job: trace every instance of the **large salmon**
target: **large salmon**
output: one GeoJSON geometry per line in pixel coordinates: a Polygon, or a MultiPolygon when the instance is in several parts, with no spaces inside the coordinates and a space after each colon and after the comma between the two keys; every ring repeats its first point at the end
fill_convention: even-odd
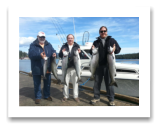
{"type": "Polygon", "coordinates": [[[110,76],[111,80],[111,81],[109,85],[110,86],[114,85],[114,86],[118,87],[117,83],[116,82],[114,77],[116,76],[116,72],[115,59],[115,55],[113,52],[111,55],[112,49],[112,47],[111,47],[109,48],[108,49],[109,54],[108,52],[107,56],[107,59],[109,71],[110,76]]]}
{"type": "Polygon", "coordinates": [[[58,78],[57,71],[56,57],[52,57],[51,68],[52,72],[54,76],[57,80],[57,83],[60,84],[61,82],[62,81],[58,78]]]}
{"type": "Polygon", "coordinates": [[[74,54],[73,57],[75,70],[78,78],[77,82],[78,84],[78,80],[80,82],[82,82],[81,79],[81,68],[80,59],[79,55],[78,50],[74,50],[74,54]]]}
{"type": "Polygon", "coordinates": [[[97,66],[98,68],[99,61],[99,57],[98,48],[94,48],[92,51],[92,57],[90,63],[90,69],[91,75],[90,80],[93,80],[94,78],[95,73],[97,66]]]}
{"type": "Polygon", "coordinates": [[[63,80],[62,84],[63,84],[67,85],[66,78],[67,71],[68,67],[68,55],[64,56],[63,54],[62,65],[62,74],[63,80]]]}
{"type": "Polygon", "coordinates": [[[43,79],[46,79],[46,75],[48,64],[48,57],[45,57],[44,59],[43,72],[43,79]]]}

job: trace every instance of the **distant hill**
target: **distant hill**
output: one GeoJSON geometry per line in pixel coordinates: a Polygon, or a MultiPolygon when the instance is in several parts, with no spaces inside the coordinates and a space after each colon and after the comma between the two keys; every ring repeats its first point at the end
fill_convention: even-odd
{"type": "Polygon", "coordinates": [[[133,53],[131,54],[125,54],[119,55],[115,55],[116,59],[139,59],[139,53],[133,53]]]}

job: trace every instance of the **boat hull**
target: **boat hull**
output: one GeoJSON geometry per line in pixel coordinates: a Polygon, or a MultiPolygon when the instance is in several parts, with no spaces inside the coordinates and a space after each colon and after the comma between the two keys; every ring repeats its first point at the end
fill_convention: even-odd
{"type": "MultiPolygon", "coordinates": [[[[115,93],[121,94],[134,97],[139,97],[139,80],[125,79],[115,79],[118,85],[118,87],[115,87],[114,85],[114,89],[115,93]]],[[[94,85],[94,81],[93,81],[88,80],[88,78],[90,77],[87,77],[81,76],[82,81],[87,83],[85,83],[85,86],[92,87],[92,89],[94,85]],[[89,81],[87,82],[86,82],[87,80],[89,81]]],[[[103,80],[101,86],[101,90],[106,90],[104,79],[103,80]]],[[[58,77],[62,80],[63,79],[62,76],[59,75],[58,77]]],[[[52,74],[52,78],[54,78],[55,80],[55,78],[52,74]]],[[[82,84],[80,81],[79,84],[82,84]]],[[[70,81],[71,83],[71,80],[70,81]]]]}

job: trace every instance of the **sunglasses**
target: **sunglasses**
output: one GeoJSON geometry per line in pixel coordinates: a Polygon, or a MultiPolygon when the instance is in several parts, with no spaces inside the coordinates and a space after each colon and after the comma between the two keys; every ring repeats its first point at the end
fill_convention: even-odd
{"type": "Polygon", "coordinates": [[[107,32],[106,30],[104,31],[100,31],[100,33],[107,32]]]}
{"type": "Polygon", "coordinates": [[[42,37],[38,37],[41,38],[45,38],[43,35],[42,37]]]}

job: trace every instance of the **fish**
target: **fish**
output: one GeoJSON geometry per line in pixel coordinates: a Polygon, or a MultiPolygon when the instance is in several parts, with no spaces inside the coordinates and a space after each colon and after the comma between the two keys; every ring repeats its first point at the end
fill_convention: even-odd
{"type": "Polygon", "coordinates": [[[46,79],[46,75],[48,64],[48,57],[46,57],[44,58],[43,71],[43,79],[46,79]]]}
{"type": "Polygon", "coordinates": [[[67,85],[66,78],[67,71],[68,67],[68,55],[64,56],[63,54],[62,65],[62,74],[63,80],[62,84],[67,85]]]}
{"type": "Polygon", "coordinates": [[[90,80],[94,80],[95,73],[96,71],[97,66],[98,68],[99,62],[99,57],[98,48],[96,48],[92,50],[92,55],[90,63],[90,69],[91,75],[90,80]]]}
{"type": "Polygon", "coordinates": [[[51,68],[52,72],[54,76],[57,80],[57,84],[60,84],[61,82],[62,81],[58,78],[57,71],[56,57],[52,57],[51,68]]]}
{"type": "Polygon", "coordinates": [[[81,69],[80,59],[79,55],[78,50],[74,50],[73,61],[74,59],[74,65],[77,77],[78,77],[77,82],[78,84],[78,82],[82,82],[81,77],[81,72],[82,74],[81,69]]]}
{"type": "Polygon", "coordinates": [[[107,59],[109,71],[109,73],[111,81],[109,85],[109,86],[113,86],[113,85],[117,87],[119,86],[117,84],[114,77],[116,76],[116,72],[115,59],[115,54],[113,53],[111,54],[113,48],[111,46],[109,49],[108,47],[108,51],[109,53],[107,55],[107,59]]]}

